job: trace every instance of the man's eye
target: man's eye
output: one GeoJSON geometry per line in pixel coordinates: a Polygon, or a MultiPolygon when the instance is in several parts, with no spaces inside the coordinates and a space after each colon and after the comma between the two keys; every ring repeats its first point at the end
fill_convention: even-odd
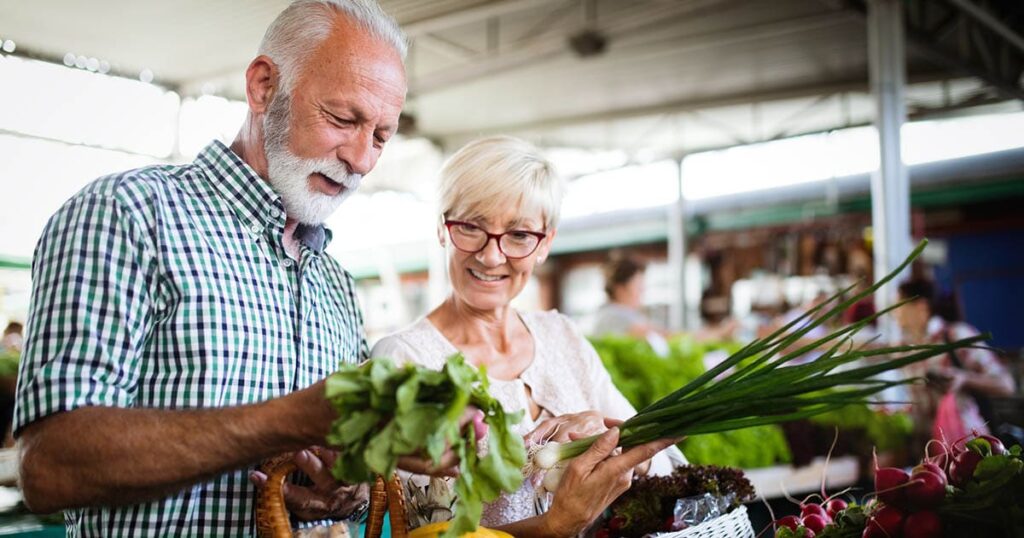
{"type": "Polygon", "coordinates": [[[352,126],[355,122],[351,120],[331,115],[330,117],[333,122],[341,126],[352,126]]]}

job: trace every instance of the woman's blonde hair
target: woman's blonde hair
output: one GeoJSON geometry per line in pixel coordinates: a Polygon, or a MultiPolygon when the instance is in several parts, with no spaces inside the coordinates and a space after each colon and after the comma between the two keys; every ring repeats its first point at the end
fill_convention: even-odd
{"type": "Polygon", "coordinates": [[[507,136],[495,136],[472,141],[460,149],[447,160],[440,172],[440,214],[442,218],[454,215],[461,219],[484,218],[498,214],[510,207],[517,207],[524,212],[539,208],[543,216],[545,230],[554,229],[557,225],[563,192],[563,185],[552,164],[532,145],[520,139],[507,136]]]}

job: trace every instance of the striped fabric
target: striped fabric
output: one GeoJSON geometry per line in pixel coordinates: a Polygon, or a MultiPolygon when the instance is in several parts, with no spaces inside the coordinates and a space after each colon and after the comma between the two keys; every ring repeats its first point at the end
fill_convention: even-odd
{"type": "MultiPolygon", "coordinates": [[[[68,201],[50,220],[38,244],[33,261],[33,289],[15,411],[15,431],[46,416],[84,406],[110,406],[173,409],[205,408],[247,404],[281,396],[321,380],[341,362],[361,361],[369,355],[351,276],[322,251],[331,235],[321,227],[300,228],[301,258],[293,261],[283,247],[284,207],[272,189],[227,147],[215,141],[190,165],[149,167],[98,179],[68,201]]],[[[253,536],[254,489],[247,480],[248,470],[239,470],[194,486],[169,499],[120,508],[81,509],[65,512],[69,536],[253,536]]]]}

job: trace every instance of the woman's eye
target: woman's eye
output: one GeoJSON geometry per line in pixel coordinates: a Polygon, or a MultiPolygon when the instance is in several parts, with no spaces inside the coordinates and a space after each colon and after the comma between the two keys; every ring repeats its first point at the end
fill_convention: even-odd
{"type": "Polygon", "coordinates": [[[479,234],[480,232],[480,228],[469,224],[458,224],[457,227],[457,231],[464,234],[470,235],[479,234]]]}

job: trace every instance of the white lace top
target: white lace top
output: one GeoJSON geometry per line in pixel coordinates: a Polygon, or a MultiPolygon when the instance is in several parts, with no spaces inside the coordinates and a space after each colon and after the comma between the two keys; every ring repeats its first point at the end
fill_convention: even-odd
{"type": "MultiPolygon", "coordinates": [[[[522,421],[513,429],[516,434],[525,435],[545,418],[593,409],[610,418],[627,419],[636,411],[613,385],[595,350],[568,318],[554,311],[544,312],[524,312],[518,313],[534,339],[534,361],[514,380],[490,379],[490,393],[510,412],[527,410],[522,421]],[[530,416],[527,387],[542,412],[536,421],[530,416]]],[[[458,351],[428,319],[424,318],[408,328],[384,338],[374,346],[370,357],[387,357],[398,363],[411,362],[431,368],[442,369],[446,358],[458,351]]],[[[450,493],[436,490],[452,485],[444,480],[417,475],[405,476],[409,522],[413,528],[432,522],[451,519],[450,493]]],[[[508,494],[485,506],[481,523],[485,527],[496,527],[538,515],[542,503],[537,503],[533,485],[526,480],[520,490],[512,494],[508,494]]],[[[650,472],[656,474],[669,474],[674,466],[685,463],[684,456],[673,446],[657,455],[653,460],[650,472]]]]}

